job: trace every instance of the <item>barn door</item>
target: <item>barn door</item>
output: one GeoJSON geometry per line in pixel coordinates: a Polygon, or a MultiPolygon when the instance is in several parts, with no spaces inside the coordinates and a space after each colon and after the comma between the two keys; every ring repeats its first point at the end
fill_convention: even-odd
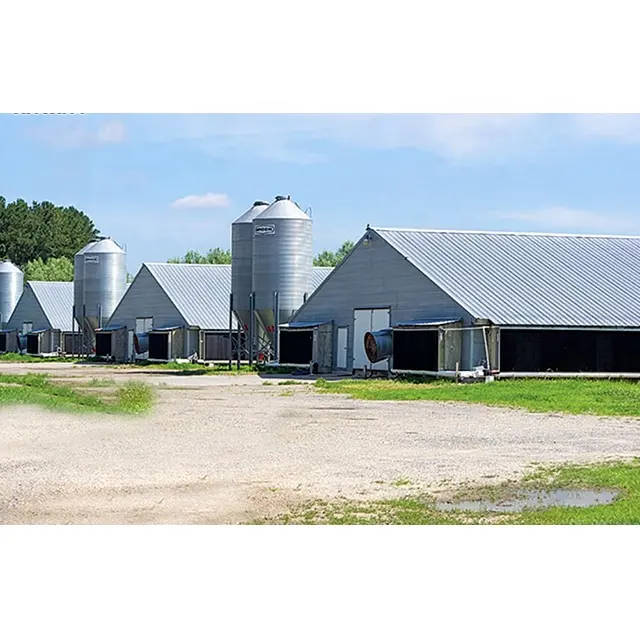
{"type": "Polygon", "coordinates": [[[348,327],[338,327],[337,332],[337,360],[336,367],[339,369],[347,369],[347,347],[348,331],[348,327]]]}

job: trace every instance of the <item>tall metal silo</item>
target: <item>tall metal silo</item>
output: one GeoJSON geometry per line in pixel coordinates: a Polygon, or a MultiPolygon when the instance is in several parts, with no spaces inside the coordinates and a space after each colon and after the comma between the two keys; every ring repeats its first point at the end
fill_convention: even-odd
{"type": "Polygon", "coordinates": [[[79,292],[82,298],[77,300],[76,307],[76,313],[87,345],[92,347],[95,341],[95,329],[103,325],[110,318],[126,289],[126,253],[121,247],[108,237],[104,237],[84,248],[77,254],[80,283],[79,292]]]}
{"type": "Polygon", "coordinates": [[[239,322],[243,327],[245,331],[249,331],[250,317],[250,295],[252,291],[253,249],[253,219],[266,209],[269,203],[262,201],[256,201],[250,209],[232,223],[232,237],[231,241],[232,261],[231,270],[234,311],[239,322]]]}
{"type": "Polygon", "coordinates": [[[312,219],[304,212],[288,197],[277,196],[275,201],[253,220],[253,273],[252,284],[255,295],[255,312],[260,323],[273,343],[278,325],[287,322],[293,314],[303,303],[306,295],[311,292],[313,262],[312,243],[312,219]],[[274,317],[276,305],[278,310],[278,318],[274,317]],[[275,298],[277,292],[277,304],[275,298]]]}
{"type": "Polygon", "coordinates": [[[74,317],[79,326],[82,326],[82,319],[84,295],[83,279],[84,277],[84,253],[97,243],[97,241],[92,241],[75,254],[74,259],[74,317]]]}
{"type": "Polygon", "coordinates": [[[10,261],[0,261],[0,328],[4,328],[14,310],[23,291],[24,279],[24,273],[10,261]]]}

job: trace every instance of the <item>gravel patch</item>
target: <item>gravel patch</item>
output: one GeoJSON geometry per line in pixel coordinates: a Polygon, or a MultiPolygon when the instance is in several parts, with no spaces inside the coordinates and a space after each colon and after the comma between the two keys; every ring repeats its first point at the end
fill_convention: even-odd
{"type": "MultiPolygon", "coordinates": [[[[152,413],[144,417],[124,417],[58,414],[30,407],[11,407],[0,410],[0,523],[236,523],[276,514],[309,499],[356,498],[375,499],[442,487],[443,483],[502,481],[519,477],[531,463],[586,462],[640,455],[640,419],[529,414],[522,411],[452,403],[410,402],[370,402],[317,393],[307,386],[270,386],[257,376],[162,376],[137,374],[134,378],[157,385],[158,401],[152,413]]],[[[87,379],[113,375],[91,367],[87,379]]],[[[66,365],[69,375],[78,375],[77,369],[66,365]]],[[[56,378],[65,370],[56,367],[56,378]]]]}

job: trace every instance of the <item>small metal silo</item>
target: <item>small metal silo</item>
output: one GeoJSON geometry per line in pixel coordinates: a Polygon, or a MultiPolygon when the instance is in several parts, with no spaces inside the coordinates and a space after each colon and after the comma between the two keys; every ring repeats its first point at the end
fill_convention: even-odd
{"type": "Polygon", "coordinates": [[[124,250],[110,238],[104,237],[82,249],[74,258],[76,273],[74,282],[76,311],[76,316],[90,345],[93,345],[95,338],[95,329],[101,326],[110,318],[126,289],[126,255],[124,250]]]}
{"type": "Polygon", "coordinates": [[[0,329],[4,328],[13,312],[23,291],[24,279],[24,273],[10,261],[0,261],[0,329]]]}
{"type": "Polygon", "coordinates": [[[313,262],[312,243],[312,219],[304,212],[288,197],[278,196],[275,201],[253,220],[253,273],[252,284],[255,295],[255,306],[256,316],[272,342],[275,338],[277,325],[288,321],[296,310],[303,304],[306,295],[311,292],[313,262]],[[279,318],[275,317],[274,310],[277,306],[279,318]],[[277,304],[275,298],[277,292],[277,304]]]}
{"type": "Polygon", "coordinates": [[[245,331],[249,331],[250,317],[250,295],[252,291],[253,255],[253,219],[267,208],[269,203],[262,201],[256,201],[250,209],[232,223],[232,236],[231,243],[232,259],[231,272],[234,312],[245,331]]]}

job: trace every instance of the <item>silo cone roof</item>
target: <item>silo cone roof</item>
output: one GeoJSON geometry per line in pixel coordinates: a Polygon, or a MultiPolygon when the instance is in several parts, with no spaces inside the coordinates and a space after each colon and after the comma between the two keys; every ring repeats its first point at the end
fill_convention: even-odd
{"type": "Polygon", "coordinates": [[[233,224],[251,223],[255,217],[256,217],[263,211],[269,207],[269,203],[262,201],[256,201],[248,211],[247,211],[232,223],[233,224]]]}
{"type": "Polygon", "coordinates": [[[89,245],[82,250],[83,253],[93,253],[116,254],[125,254],[124,250],[115,242],[109,238],[98,240],[95,244],[89,245]]]}
{"type": "Polygon", "coordinates": [[[21,273],[23,272],[10,261],[0,261],[0,273],[21,273]]]}
{"type": "Polygon", "coordinates": [[[271,219],[299,219],[310,220],[310,217],[305,213],[290,199],[278,199],[270,205],[255,218],[256,220],[271,219]]]}
{"type": "Polygon", "coordinates": [[[92,241],[86,245],[74,255],[81,255],[87,252],[92,246],[96,244],[96,241],[92,241]]]}

